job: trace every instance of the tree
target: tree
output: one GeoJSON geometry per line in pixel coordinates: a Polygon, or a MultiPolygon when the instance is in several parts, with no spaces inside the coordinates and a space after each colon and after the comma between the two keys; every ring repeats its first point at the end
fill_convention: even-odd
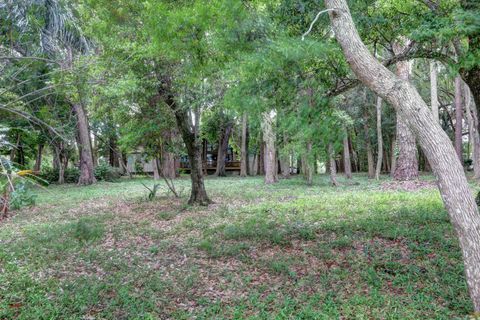
{"type": "Polygon", "coordinates": [[[379,181],[382,165],[383,153],[383,149],[382,116],[382,99],[381,97],[377,97],[376,104],[377,126],[377,142],[378,146],[377,155],[377,160],[375,172],[375,179],[379,181]]]}
{"type": "MultiPolygon", "coordinates": [[[[417,147],[414,134],[408,126],[405,119],[397,112],[397,124],[396,139],[398,146],[398,156],[395,163],[396,164],[393,176],[395,180],[400,180],[400,181],[417,179],[419,174],[418,169],[417,147]]],[[[396,73],[399,78],[408,81],[410,77],[411,69],[411,62],[407,61],[401,61],[396,64],[396,73]]],[[[408,41],[403,46],[397,42],[393,46],[395,53],[398,54],[404,50],[404,46],[408,46],[408,41]]]]}
{"type": "Polygon", "coordinates": [[[248,161],[249,163],[248,154],[248,117],[246,113],[245,112],[242,116],[242,120],[241,147],[241,163],[240,176],[242,177],[246,177],[249,173],[249,168],[248,161]]]}
{"type": "Polygon", "coordinates": [[[435,122],[429,109],[414,87],[407,81],[401,79],[393,74],[373,57],[360,38],[352,19],[348,6],[344,0],[325,0],[335,35],[350,66],[359,79],[372,90],[392,105],[415,134],[437,178],[441,195],[459,240],[463,255],[467,282],[475,310],[480,312],[480,215],[467,181],[461,164],[450,140],[440,126],[435,122]]]}

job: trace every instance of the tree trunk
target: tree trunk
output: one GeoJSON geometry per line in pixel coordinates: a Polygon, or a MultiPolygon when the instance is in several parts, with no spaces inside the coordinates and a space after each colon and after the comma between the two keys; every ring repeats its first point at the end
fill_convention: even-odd
{"type": "Polygon", "coordinates": [[[241,157],[240,176],[245,178],[248,174],[248,144],[247,140],[248,134],[247,136],[248,126],[248,117],[246,113],[244,113],[242,117],[242,125],[241,146],[241,157]]]}
{"type": "MultiPolygon", "coordinates": [[[[406,121],[401,114],[397,111],[397,131],[396,136],[399,154],[396,160],[396,167],[393,176],[395,180],[404,181],[417,179],[419,174],[418,167],[417,147],[415,139],[415,136],[409,127],[406,121]]],[[[397,77],[408,82],[411,72],[411,62],[407,61],[402,61],[396,63],[397,77]]],[[[403,47],[398,42],[394,44],[394,50],[396,54],[398,54],[403,51],[403,47]]]]}
{"type": "Polygon", "coordinates": [[[162,174],[164,178],[170,179],[174,179],[177,177],[175,165],[175,154],[171,152],[163,150],[162,159],[161,174],[162,174]]]}
{"type": "Polygon", "coordinates": [[[220,137],[219,138],[219,142],[217,158],[217,165],[215,175],[218,176],[222,176],[222,177],[226,176],[226,157],[228,148],[228,144],[232,130],[233,126],[233,124],[234,123],[228,122],[224,128],[222,128],[220,137]]]}
{"type": "Polygon", "coordinates": [[[472,142],[472,161],[474,173],[474,177],[476,180],[480,180],[480,136],[478,130],[478,117],[468,86],[464,86],[464,91],[466,112],[469,130],[470,138],[472,142]]]}
{"type": "Polygon", "coordinates": [[[377,121],[377,145],[378,143],[377,160],[375,174],[375,179],[378,180],[380,179],[383,155],[383,150],[382,117],[382,99],[381,97],[377,97],[376,107],[377,121]]]}
{"type": "Polygon", "coordinates": [[[348,134],[344,137],[343,142],[343,150],[344,158],[343,156],[344,164],[344,171],[347,179],[352,179],[352,171],[349,146],[348,138],[348,134]]]}
{"type": "Polygon", "coordinates": [[[374,159],[374,157],[372,147],[370,140],[369,128],[368,124],[369,118],[367,107],[365,104],[364,117],[364,132],[367,157],[368,174],[368,178],[372,180],[375,176],[374,159]]]}
{"type": "Polygon", "coordinates": [[[119,159],[118,155],[117,138],[115,134],[111,134],[109,137],[109,163],[111,167],[120,167],[119,159]]]}
{"type": "Polygon", "coordinates": [[[339,184],[336,178],[337,169],[336,165],[335,154],[334,149],[332,143],[329,143],[328,148],[329,165],[330,177],[330,181],[332,185],[336,187],[340,185],[339,184]]]}
{"type": "Polygon", "coordinates": [[[37,150],[36,159],[35,164],[33,169],[35,172],[39,172],[41,170],[42,158],[44,146],[44,144],[39,144],[37,150]]]}
{"type": "Polygon", "coordinates": [[[263,141],[263,134],[262,137],[262,141],[260,144],[260,148],[258,158],[257,164],[258,163],[257,175],[264,175],[265,173],[265,144],[263,141]]]}
{"type": "Polygon", "coordinates": [[[87,116],[82,104],[74,104],[73,108],[77,118],[77,134],[79,142],[80,157],[80,175],[78,183],[80,185],[89,185],[95,183],[96,179],[94,175],[94,166],[90,134],[87,116]]]}
{"type": "Polygon", "coordinates": [[[151,161],[154,176],[154,180],[160,180],[161,178],[160,171],[159,161],[157,157],[154,157],[151,161]]]}
{"type": "Polygon", "coordinates": [[[347,61],[356,75],[366,85],[391,104],[414,132],[438,180],[438,184],[442,198],[458,237],[464,260],[466,278],[475,311],[480,312],[480,217],[478,209],[464,173],[463,167],[448,136],[434,119],[431,112],[415,88],[408,82],[397,77],[375,59],[361,40],[356,30],[345,0],[325,0],[326,6],[334,12],[329,12],[336,38],[341,46],[347,61]]]}
{"type": "Polygon", "coordinates": [[[463,118],[463,104],[462,85],[462,81],[459,75],[455,79],[455,121],[456,119],[455,126],[455,149],[458,157],[463,166],[463,134],[462,130],[463,118]]]}
{"type": "Polygon", "coordinates": [[[159,88],[159,93],[175,115],[177,126],[181,134],[186,147],[189,159],[191,172],[191,179],[192,185],[190,198],[188,203],[191,205],[199,205],[206,206],[212,202],[208,196],[205,188],[202,168],[203,164],[202,157],[202,141],[200,141],[198,131],[198,126],[200,122],[200,116],[199,112],[195,112],[195,121],[191,121],[189,114],[187,110],[177,105],[171,90],[171,78],[165,77],[161,88],[159,88]]]}
{"type": "Polygon", "coordinates": [[[311,186],[313,183],[314,168],[314,164],[312,162],[312,142],[308,142],[307,145],[307,154],[305,160],[305,174],[307,182],[307,185],[311,186]]]}
{"type": "Polygon", "coordinates": [[[387,157],[387,161],[389,158],[390,162],[390,170],[387,170],[390,172],[390,176],[393,177],[396,169],[396,165],[397,153],[396,155],[397,147],[396,136],[393,136],[391,141],[390,150],[390,157],[387,157]]]}
{"type": "Polygon", "coordinates": [[[273,112],[264,112],[262,115],[262,127],[263,139],[265,143],[264,161],[265,167],[265,184],[270,184],[278,182],[278,174],[276,162],[275,136],[274,127],[274,117],[273,112]]]}
{"type": "Polygon", "coordinates": [[[439,106],[437,88],[437,65],[436,61],[432,60],[431,62],[430,60],[430,84],[431,88],[430,92],[431,102],[431,107],[435,122],[439,122],[439,106]]]}
{"type": "MultiPolygon", "coordinates": [[[[290,178],[290,163],[291,155],[283,150],[283,151],[279,156],[280,165],[280,169],[282,176],[282,177],[287,179],[290,178]]],[[[283,147],[285,150],[288,143],[287,133],[285,132],[284,131],[283,138],[283,147]]]]}

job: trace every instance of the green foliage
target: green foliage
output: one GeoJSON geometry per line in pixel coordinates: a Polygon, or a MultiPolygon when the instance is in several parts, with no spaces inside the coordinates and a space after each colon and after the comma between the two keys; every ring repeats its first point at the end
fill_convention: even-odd
{"type": "Polygon", "coordinates": [[[36,200],[37,196],[32,190],[32,185],[29,181],[21,180],[15,184],[14,192],[11,192],[9,202],[10,208],[14,210],[20,209],[24,207],[30,207],[35,205],[36,200]]]}
{"type": "Polygon", "coordinates": [[[149,187],[143,183],[142,184],[148,191],[147,200],[149,201],[153,201],[155,198],[157,193],[161,186],[160,184],[154,184],[152,188],[149,187]]]}
{"type": "MultiPolygon", "coordinates": [[[[50,184],[54,184],[58,182],[59,178],[59,171],[60,170],[49,167],[44,167],[39,174],[39,177],[50,184]]],[[[80,172],[78,168],[74,167],[70,167],[66,169],[65,170],[65,182],[68,183],[77,183],[80,176],[80,172]]]]}
{"type": "Polygon", "coordinates": [[[96,179],[100,181],[105,181],[112,182],[120,178],[120,175],[116,168],[110,166],[108,163],[104,162],[100,162],[95,168],[94,174],[96,179]]]}

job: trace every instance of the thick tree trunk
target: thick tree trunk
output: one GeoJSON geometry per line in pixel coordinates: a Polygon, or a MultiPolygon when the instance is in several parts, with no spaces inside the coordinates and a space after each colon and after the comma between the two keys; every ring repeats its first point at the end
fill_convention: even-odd
{"type": "Polygon", "coordinates": [[[95,183],[96,179],[94,175],[94,166],[90,134],[87,116],[82,104],[74,104],[73,108],[77,118],[77,133],[79,145],[80,155],[79,157],[80,161],[80,175],[78,183],[80,185],[89,185],[95,183]]]}
{"type": "Polygon", "coordinates": [[[39,144],[37,148],[37,151],[35,164],[33,169],[35,172],[39,172],[41,170],[42,158],[44,146],[44,144],[39,144]]]}
{"type": "Polygon", "coordinates": [[[228,144],[233,127],[233,123],[230,122],[226,124],[226,125],[222,130],[221,134],[219,138],[219,142],[217,158],[217,165],[215,175],[218,176],[222,176],[222,177],[226,176],[226,157],[228,148],[228,144]]]}
{"type": "Polygon", "coordinates": [[[430,87],[431,107],[435,122],[439,122],[439,106],[437,88],[437,65],[436,61],[432,60],[431,62],[430,60],[430,87]]]}
{"type": "Polygon", "coordinates": [[[174,179],[177,177],[175,163],[175,154],[171,152],[165,151],[164,151],[162,155],[162,159],[161,174],[162,174],[164,178],[170,179],[174,179]]]}
{"type": "Polygon", "coordinates": [[[337,170],[336,162],[335,158],[335,154],[334,149],[332,143],[329,143],[328,148],[329,165],[330,179],[330,183],[333,184],[331,185],[336,187],[340,185],[339,184],[336,178],[337,170]]]}
{"type": "MultiPolygon", "coordinates": [[[[409,127],[406,121],[398,111],[397,114],[397,122],[396,135],[398,147],[398,157],[396,160],[396,167],[393,176],[395,180],[404,181],[417,179],[419,175],[418,166],[417,144],[416,146],[415,136],[409,127]]],[[[411,73],[411,62],[407,61],[402,61],[396,63],[397,75],[402,80],[408,81],[411,73]]],[[[403,47],[395,42],[394,47],[395,53],[398,54],[403,51],[403,47]]]]}
{"type": "Polygon", "coordinates": [[[242,117],[242,125],[241,146],[241,157],[240,176],[245,178],[248,174],[248,140],[247,142],[248,134],[247,135],[248,128],[248,117],[246,113],[244,113],[242,117]]]}
{"type": "Polygon", "coordinates": [[[438,180],[438,184],[442,198],[458,237],[464,260],[466,278],[475,311],[480,312],[480,215],[460,162],[448,136],[434,119],[431,112],[417,91],[410,83],[395,76],[372,56],[361,40],[356,30],[345,0],[325,0],[326,7],[332,10],[329,14],[336,37],[341,46],[347,60],[353,71],[362,82],[391,104],[414,132],[438,180]]]}
{"type": "Polygon", "coordinates": [[[379,180],[381,172],[383,155],[383,143],[382,122],[382,99],[381,97],[377,97],[376,107],[377,123],[377,145],[378,143],[377,160],[375,174],[375,180],[379,180]]]}
{"type": "Polygon", "coordinates": [[[278,182],[278,172],[276,162],[275,136],[274,127],[274,115],[270,112],[264,112],[262,115],[262,127],[263,139],[265,143],[265,151],[264,155],[265,157],[264,161],[265,167],[265,184],[270,184],[278,182]]]}
{"type": "Polygon", "coordinates": [[[348,138],[348,135],[344,137],[343,142],[343,155],[344,155],[343,159],[344,165],[344,169],[345,175],[347,179],[352,179],[352,171],[350,154],[348,138]]]}
{"type": "MultiPolygon", "coordinates": [[[[389,167],[390,176],[393,177],[396,169],[397,149],[397,147],[396,136],[393,136],[391,141],[390,150],[390,157],[387,157],[387,161],[389,158],[390,162],[389,167]]],[[[388,165],[388,160],[387,162],[387,167],[388,165]]]]}
{"type": "Polygon", "coordinates": [[[455,149],[458,157],[463,166],[463,106],[462,82],[462,81],[459,75],[455,79],[455,149]]]}
{"type": "Polygon", "coordinates": [[[157,157],[154,157],[151,161],[154,176],[154,180],[159,180],[161,179],[160,170],[159,161],[157,157]]]}

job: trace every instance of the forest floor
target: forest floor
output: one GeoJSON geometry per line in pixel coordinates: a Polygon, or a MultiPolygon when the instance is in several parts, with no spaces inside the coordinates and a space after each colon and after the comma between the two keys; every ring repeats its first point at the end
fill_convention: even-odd
{"type": "Polygon", "coordinates": [[[153,186],[153,181],[146,179],[123,180],[115,183],[99,183],[91,187],[55,186],[40,190],[36,207],[15,212],[0,224],[0,319],[222,319],[226,318],[275,319],[442,319],[465,318],[472,310],[464,277],[460,249],[439,194],[427,176],[418,187],[397,188],[390,180],[368,181],[365,176],[355,176],[352,183],[340,178],[341,188],[329,187],[328,177],[318,176],[311,188],[299,177],[281,181],[276,185],[265,186],[261,178],[207,178],[206,183],[208,192],[215,203],[208,208],[186,206],[190,181],[186,176],[175,182],[182,193],[182,199],[175,199],[162,190],[152,202],[146,200],[147,191],[141,183],[153,186]]]}

